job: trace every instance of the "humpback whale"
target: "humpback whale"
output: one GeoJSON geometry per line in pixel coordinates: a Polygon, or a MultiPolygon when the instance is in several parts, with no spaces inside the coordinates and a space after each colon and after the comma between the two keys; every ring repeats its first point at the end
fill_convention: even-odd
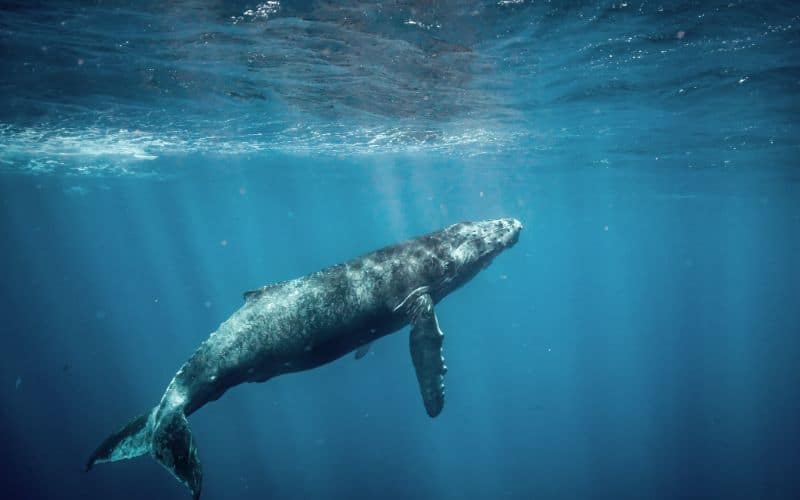
{"type": "Polygon", "coordinates": [[[279,375],[313,368],[330,362],[354,351],[357,359],[365,355],[373,341],[410,325],[409,343],[412,361],[425,410],[430,417],[436,417],[443,410],[445,365],[442,353],[443,336],[433,307],[447,295],[462,286],[489,264],[496,255],[517,242],[522,225],[517,219],[506,218],[473,222],[462,222],[296,279],[269,285],[244,293],[244,304],[202,343],[169,383],[159,403],[104,440],[90,456],[86,465],[87,472],[94,464],[132,458],[148,453],[191,491],[195,500],[201,495],[202,472],[194,439],[188,426],[187,417],[206,404],[219,398],[230,388],[245,382],[262,382],[279,375]]]}

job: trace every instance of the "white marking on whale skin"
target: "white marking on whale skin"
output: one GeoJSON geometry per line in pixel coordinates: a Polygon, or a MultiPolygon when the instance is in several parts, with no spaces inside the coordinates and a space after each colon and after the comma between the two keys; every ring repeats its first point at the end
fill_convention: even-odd
{"type": "Polygon", "coordinates": [[[452,253],[455,260],[459,262],[468,262],[473,261],[477,253],[472,245],[463,244],[458,247],[454,249],[452,253]]]}
{"type": "MultiPolygon", "coordinates": [[[[178,381],[183,372],[183,368],[187,366],[186,363],[175,375],[168,386],[161,399],[158,406],[160,408],[181,408],[186,404],[187,400],[184,388],[180,386],[178,381]]],[[[157,412],[153,412],[149,418],[154,419],[157,412]]]]}
{"type": "Polygon", "coordinates": [[[174,390],[176,391],[171,391],[168,397],[168,402],[171,407],[182,407],[186,401],[186,397],[183,391],[179,390],[174,390]]]}
{"type": "Polygon", "coordinates": [[[350,285],[350,289],[354,295],[357,303],[360,304],[366,304],[372,299],[371,288],[372,284],[366,273],[354,270],[348,265],[345,268],[345,275],[350,285]]]}

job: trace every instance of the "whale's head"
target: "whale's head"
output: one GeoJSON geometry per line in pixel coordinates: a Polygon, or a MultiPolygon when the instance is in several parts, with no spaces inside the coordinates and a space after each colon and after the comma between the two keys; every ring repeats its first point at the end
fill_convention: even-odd
{"type": "Polygon", "coordinates": [[[448,227],[443,230],[441,236],[443,244],[440,257],[447,261],[447,270],[441,291],[446,294],[465,283],[473,277],[482,269],[489,265],[494,257],[517,242],[523,226],[519,220],[512,218],[504,218],[474,222],[461,222],[448,227]]]}

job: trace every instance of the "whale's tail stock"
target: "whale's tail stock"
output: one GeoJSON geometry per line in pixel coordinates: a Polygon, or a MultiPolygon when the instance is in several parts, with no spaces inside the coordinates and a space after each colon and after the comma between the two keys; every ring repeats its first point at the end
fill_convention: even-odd
{"type": "Polygon", "coordinates": [[[195,500],[200,497],[202,482],[202,472],[195,444],[185,416],[182,409],[169,409],[157,407],[132,420],[120,430],[112,434],[101,443],[88,459],[84,470],[89,471],[94,464],[129,459],[148,453],[177,479],[190,489],[195,500]]]}

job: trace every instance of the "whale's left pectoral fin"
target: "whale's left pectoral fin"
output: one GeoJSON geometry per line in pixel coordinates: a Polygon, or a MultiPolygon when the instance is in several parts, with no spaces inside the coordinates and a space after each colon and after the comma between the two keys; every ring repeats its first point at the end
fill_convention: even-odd
{"type": "Polygon", "coordinates": [[[410,350],[421,393],[426,410],[430,417],[436,417],[442,410],[444,403],[444,376],[447,370],[442,352],[442,345],[444,336],[439,327],[430,295],[424,294],[416,298],[409,308],[411,326],[410,339],[410,350]]]}

